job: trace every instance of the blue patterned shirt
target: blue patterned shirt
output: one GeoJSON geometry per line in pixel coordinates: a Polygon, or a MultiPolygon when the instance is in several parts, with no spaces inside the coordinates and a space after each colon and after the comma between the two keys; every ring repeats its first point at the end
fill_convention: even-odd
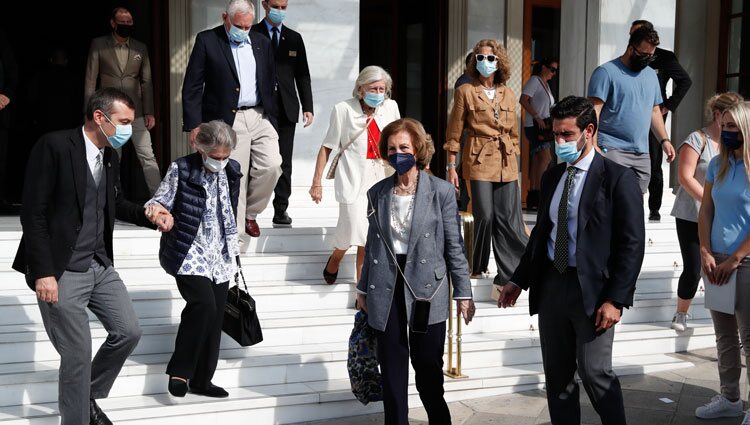
{"type": "MultiPolygon", "coordinates": [[[[203,276],[217,283],[229,282],[236,272],[235,258],[239,253],[239,241],[235,218],[232,212],[227,176],[223,169],[218,173],[212,173],[203,168],[201,172],[201,184],[206,194],[206,203],[201,222],[194,240],[178,272],[181,275],[203,276]]],[[[171,212],[178,186],[179,172],[177,164],[173,162],[170,166],[166,175],[155,194],[144,206],[158,202],[171,212]]]]}

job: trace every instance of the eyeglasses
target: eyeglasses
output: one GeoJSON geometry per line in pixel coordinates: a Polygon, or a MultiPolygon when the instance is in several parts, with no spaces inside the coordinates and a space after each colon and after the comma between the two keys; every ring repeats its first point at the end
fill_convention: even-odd
{"type": "Polygon", "coordinates": [[[492,55],[477,54],[475,57],[478,62],[484,61],[486,59],[490,62],[495,62],[498,56],[492,55]]]}
{"type": "Polygon", "coordinates": [[[555,67],[549,67],[550,71],[554,74],[557,73],[559,68],[555,67]]]}
{"type": "Polygon", "coordinates": [[[656,55],[653,53],[649,54],[639,51],[635,46],[631,45],[632,48],[635,53],[640,57],[644,57],[649,59],[652,60],[656,58],[656,55]]]}

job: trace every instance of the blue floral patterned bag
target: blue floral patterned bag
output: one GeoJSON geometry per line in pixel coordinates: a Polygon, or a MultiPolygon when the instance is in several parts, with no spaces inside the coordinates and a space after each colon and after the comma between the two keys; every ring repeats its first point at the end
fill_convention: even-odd
{"type": "Polygon", "coordinates": [[[355,316],[354,327],[349,340],[349,344],[347,365],[352,392],[360,402],[365,405],[373,401],[382,401],[383,396],[382,385],[382,378],[379,370],[377,358],[377,342],[375,331],[368,325],[367,316],[364,312],[358,311],[355,316]]]}

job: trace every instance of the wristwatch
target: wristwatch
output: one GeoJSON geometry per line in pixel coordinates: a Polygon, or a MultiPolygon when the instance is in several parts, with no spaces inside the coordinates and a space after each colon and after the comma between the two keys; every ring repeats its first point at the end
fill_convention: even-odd
{"type": "Polygon", "coordinates": [[[660,144],[662,145],[666,142],[670,142],[672,141],[668,138],[664,138],[660,140],[660,144]]]}
{"type": "Polygon", "coordinates": [[[455,169],[457,165],[455,162],[451,163],[450,162],[446,164],[446,171],[449,171],[451,169],[455,169]]]}

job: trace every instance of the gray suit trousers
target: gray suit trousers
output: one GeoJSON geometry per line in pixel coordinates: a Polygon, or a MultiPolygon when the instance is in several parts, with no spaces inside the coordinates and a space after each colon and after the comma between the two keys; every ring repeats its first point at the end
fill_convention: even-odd
{"type": "Polygon", "coordinates": [[[59,301],[56,305],[38,301],[47,334],[60,356],[59,383],[59,408],[62,425],[79,425],[89,423],[89,399],[106,398],[125,361],[137,345],[141,331],[127,291],[117,272],[111,267],[105,268],[93,260],[91,267],[87,272],[65,271],[58,282],[59,301]],[[95,314],[109,334],[92,361],[92,341],[86,307],[95,314]]]}

